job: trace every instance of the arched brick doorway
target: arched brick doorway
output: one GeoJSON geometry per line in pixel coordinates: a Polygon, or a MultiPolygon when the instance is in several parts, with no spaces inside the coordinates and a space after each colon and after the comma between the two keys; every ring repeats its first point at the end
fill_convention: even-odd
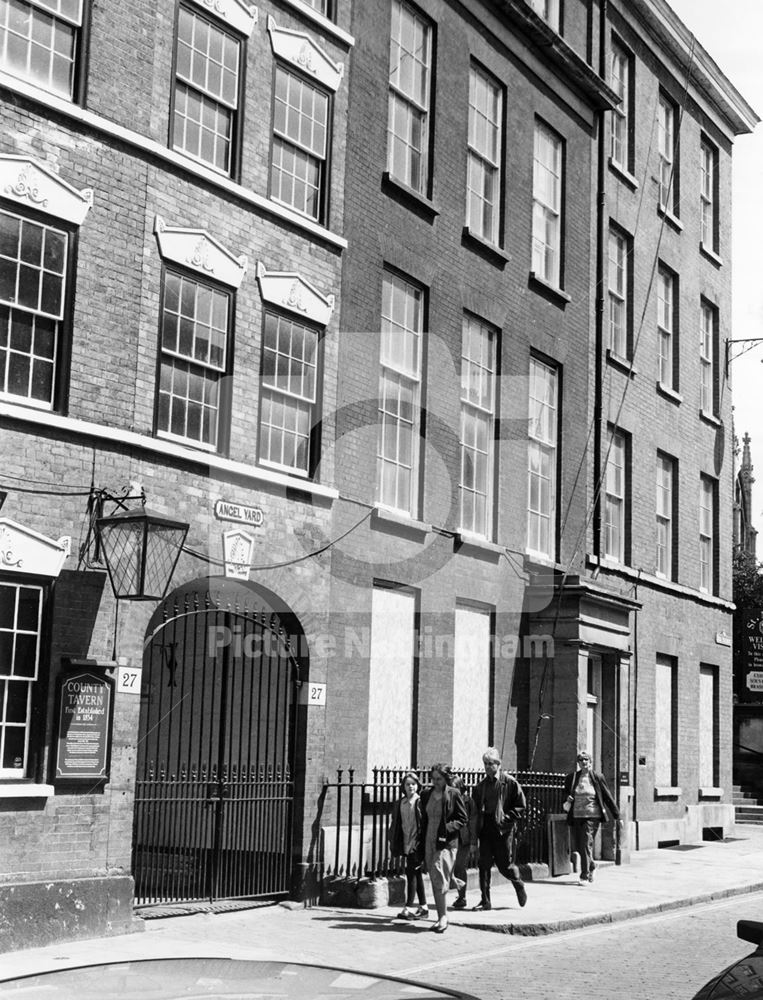
{"type": "Polygon", "coordinates": [[[295,615],[276,595],[256,583],[204,577],[178,588],[161,603],[149,623],[144,650],[133,837],[133,869],[138,903],[268,897],[287,894],[291,877],[296,761],[300,741],[297,729],[297,693],[308,672],[304,632],[295,615]]]}

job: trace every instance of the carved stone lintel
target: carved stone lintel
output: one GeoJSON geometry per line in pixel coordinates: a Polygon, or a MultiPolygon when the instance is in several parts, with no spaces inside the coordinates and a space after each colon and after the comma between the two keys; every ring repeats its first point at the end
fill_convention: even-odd
{"type": "Polygon", "coordinates": [[[302,297],[302,288],[299,281],[294,281],[290,287],[284,301],[285,306],[297,309],[303,312],[307,312],[307,307],[304,303],[302,297]]]}
{"type": "Polygon", "coordinates": [[[303,314],[306,318],[324,327],[328,324],[334,309],[335,299],[333,294],[325,295],[297,272],[268,272],[260,261],[256,264],[256,275],[263,301],[279,307],[303,314]]]}
{"type": "Polygon", "coordinates": [[[3,524],[0,528],[0,565],[7,567],[23,568],[23,558],[17,558],[17,554],[11,546],[13,545],[11,534],[3,524]]]}
{"type": "Polygon", "coordinates": [[[28,204],[54,218],[77,225],[83,223],[93,203],[94,194],[92,187],[78,190],[60,176],[45,163],[26,156],[11,154],[0,154],[0,195],[28,204]]]}
{"type": "Polygon", "coordinates": [[[31,163],[26,163],[22,168],[15,183],[6,186],[5,193],[28,199],[32,204],[47,207],[48,199],[46,195],[41,193],[39,185],[43,178],[41,174],[32,167],[31,163]]]}
{"type": "Polygon", "coordinates": [[[194,267],[201,268],[214,275],[215,266],[210,257],[209,249],[206,238],[202,236],[187,259],[187,263],[194,267]]]}

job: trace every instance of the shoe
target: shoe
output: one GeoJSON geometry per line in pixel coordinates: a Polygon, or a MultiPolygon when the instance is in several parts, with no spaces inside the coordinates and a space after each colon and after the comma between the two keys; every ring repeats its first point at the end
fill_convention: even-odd
{"type": "Polygon", "coordinates": [[[438,921],[433,927],[432,930],[436,933],[440,934],[444,933],[448,926],[447,922],[443,924],[438,921]]]}
{"type": "Polygon", "coordinates": [[[481,902],[472,907],[472,911],[488,911],[492,909],[492,906],[490,902],[480,901],[481,902]]]}
{"type": "Polygon", "coordinates": [[[399,914],[398,912],[396,919],[409,920],[416,920],[416,914],[405,907],[399,914]]]}
{"type": "Polygon", "coordinates": [[[420,905],[414,912],[414,918],[428,918],[429,914],[428,906],[420,905]]]}
{"type": "Polygon", "coordinates": [[[587,878],[588,882],[591,883],[594,881],[594,875],[593,871],[589,871],[587,878]]]}
{"type": "Polygon", "coordinates": [[[523,882],[515,882],[514,886],[520,907],[524,907],[527,902],[527,893],[523,882]]]}
{"type": "Polygon", "coordinates": [[[463,897],[458,897],[453,903],[451,908],[455,910],[462,910],[467,908],[467,900],[463,897]]]}
{"type": "Polygon", "coordinates": [[[583,885],[585,886],[589,884],[588,874],[581,874],[579,878],[579,880],[578,884],[583,885]]]}

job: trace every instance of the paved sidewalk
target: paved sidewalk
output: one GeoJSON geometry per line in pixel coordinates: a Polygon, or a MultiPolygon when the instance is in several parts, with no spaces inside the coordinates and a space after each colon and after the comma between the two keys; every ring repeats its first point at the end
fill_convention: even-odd
{"type": "MultiPolygon", "coordinates": [[[[211,956],[313,963],[394,975],[416,968],[424,957],[435,960],[455,949],[477,955],[495,948],[496,937],[483,931],[515,935],[541,935],[590,925],[620,921],[651,913],[763,889],[763,826],[737,825],[734,837],[728,841],[632,853],[629,865],[603,864],[597,869],[594,883],[581,886],[574,875],[528,883],[528,904],[520,910],[511,884],[494,887],[492,912],[452,911],[447,935],[430,934],[432,921],[403,922],[393,919],[399,907],[368,910],[344,910],[281,904],[244,911],[155,919],[145,922],[145,932],[87,941],[68,942],[0,955],[0,979],[55,969],[140,958],[211,956]]],[[[478,893],[470,890],[469,905],[478,902],[478,893]]]]}

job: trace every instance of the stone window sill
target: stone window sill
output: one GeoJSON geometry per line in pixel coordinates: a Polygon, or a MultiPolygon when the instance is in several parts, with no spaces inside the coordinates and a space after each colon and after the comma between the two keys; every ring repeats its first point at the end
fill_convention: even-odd
{"type": "Polygon", "coordinates": [[[657,392],[664,397],[679,406],[683,401],[683,397],[676,391],[670,387],[658,380],[656,384],[657,392]]]}
{"type": "Polygon", "coordinates": [[[632,378],[639,373],[632,361],[613,352],[608,348],[606,352],[606,356],[607,362],[627,375],[632,378]]]}
{"type": "Polygon", "coordinates": [[[303,15],[306,18],[312,21],[327,33],[333,35],[335,38],[349,47],[354,46],[354,37],[336,25],[331,20],[309,6],[299,0],[283,0],[286,4],[303,15]]]}
{"type": "Polygon", "coordinates": [[[701,420],[715,427],[719,428],[723,426],[722,421],[715,415],[703,410],[700,410],[699,415],[701,420]]]}
{"type": "Polygon", "coordinates": [[[676,798],[682,795],[682,788],[677,786],[656,786],[654,790],[655,798],[676,798]]]}
{"type": "Polygon", "coordinates": [[[53,785],[32,783],[33,782],[15,781],[0,782],[0,799],[5,798],[46,798],[54,795],[55,790],[53,785]]]}
{"type": "Polygon", "coordinates": [[[409,534],[422,538],[432,531],[432,525],[416,519],[402,512],[378,506],[373,509],[372,525],[393,530],[398,529],[401,534],[409,534]]]}
{"type": "Polygon", "coordinates": [[[723,797],[723,788],[717,787],[701,787],[699,790],[699,795],[700,799],[719,799],[723,797]]]}
{"type": "Polygon", "coordinates": [[[684,227],[682,222],[668,209],[665,207],[660,206],[658,209],[658,215],[666,221],[677,233],[681,233],[684,227]]]}
{"type": "Polygon", "coordinates": [[[503,268],[511,259],[509,254],[499,246],[490,242],[477,234],[467,226],[465,226],[462,233],[462,243],[479,254],[498,267],[503,268]]]}
{"type": "Polygon", "coordinates": [[[533,270],[529,274],[528,286],[540,293],[553,302],[563,308],[571,301],[571,296],[560,288],[551,284],[547,281],[539,276],[533,270]]]}
{"type": "Polygon", "coordinates": [[[382,176],[382,187],[385,192],[416,212],[424,218],[431,222],[440,214],[439,208],[428,198],[393,176],[386,170],[382,176]]]}
{"type": "Polygon", "coordinates": [[[505,551],[504,547],[488,540],[483,537],[467,531],[460,531],[454,535],[454,548],[456,552],[464,552],[464,554],[472,555],[498,561],[505,551]]]}
{"type": "Polygon", "coordinates": [[[609,169],[634,191],[638,190],[639,184],[638,180],[625,168],[610,156],[608,163],[609,169]]]}
{"type": "Polygon", "coordinates": [[[701,242],[699,248],[701,254],[717,267],[722,267],[724,263],[721,257],[717,254],[709,247],[702,243],[701,242]]]}

